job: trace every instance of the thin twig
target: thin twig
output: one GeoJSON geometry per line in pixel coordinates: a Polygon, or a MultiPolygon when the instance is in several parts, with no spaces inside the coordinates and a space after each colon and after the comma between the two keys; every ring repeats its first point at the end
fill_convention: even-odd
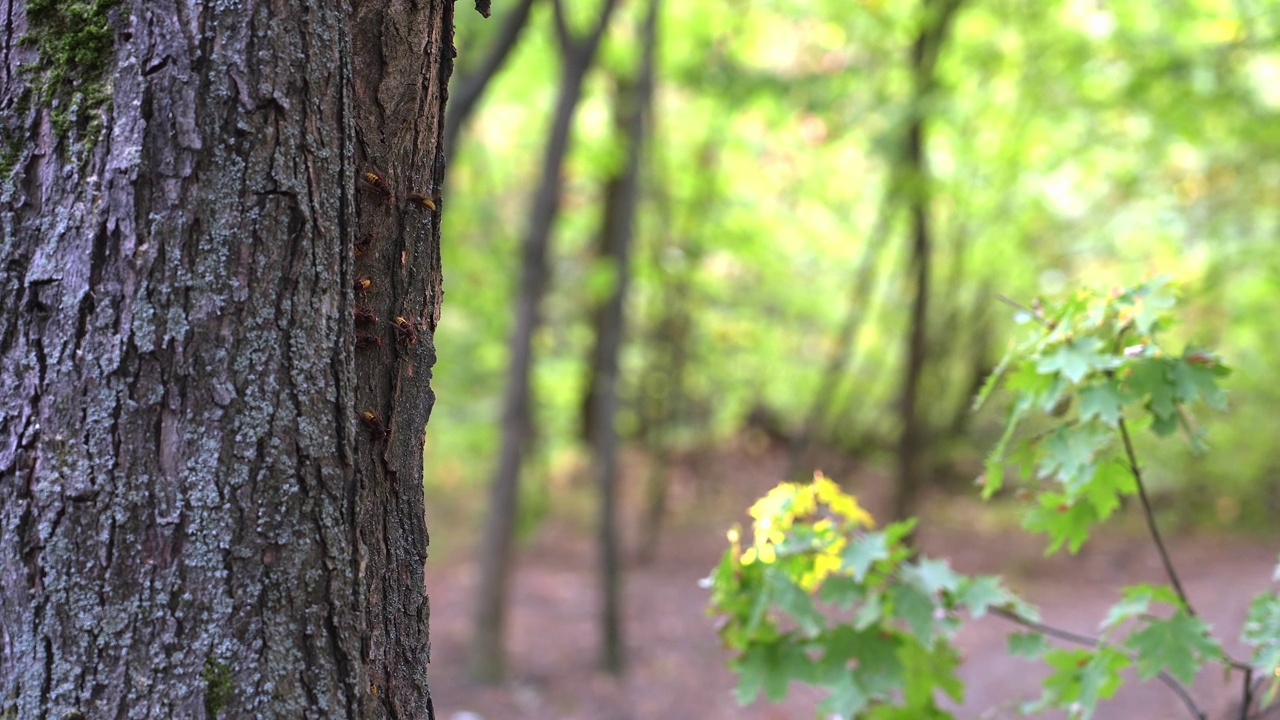
{"type": "MultiPolygon", "coordinates": [[[[1095,637],[1066,630],[1026,618],[1006,608],[993,606],[988,608],[988,612],[1021,626],[1073,643],[1098,648],[1112,646],[1095,637]]],[[[1166,671],[1162,670],[1155,676],[1176,695],[1196,720],[1207,720],[1207,713],[1199,707],[1183,685],[1166,671]]],[[[1130,653],[1126,653],[1130,658],[1134,656],[1130,653]]]]}
{"type": "Polygon", "coordinates": [[[1050,327],[1050,323],[1044,318],[1033,310],[1015,300],[1001,293],[996,293],[995,297],[999,300],[1024,313],[1031,319],[1046,327],[1050,327]]]}
{"type": "Polygon", "coordinates": [[[1239,720],[1247,720],[1250,707],[1253,701],[1253,671],[1251,667],[1244,671],[1243,690],[1243,696],[1239,712],[1239,720]]]}
{"type": "Polygon", "coordinates": [[[1153,540],[1156,545],[1167,575],[1185,610],[1192,616],[1196,616],[1196,612],[1189,601],[1160,534],[1142,476],[1127,426],[1122,417],[1118,422],[1131,472],[1135,481],[1144,512],[1144,516],[1153,540]]]}
{"type": "Polygon", "coordinates": [[[567,22],[565,18],[565,12],[562,0],[552,0],[553,6],[553,18],[556,37],[563,54],[567,56],[570,52],[574,45],[574,39],[568,28],[567,22]]]}
{"type": "MultiPolygon", "coordinates": [[[[1256,697],[1262,686],[1268,679],[1270,675],[1269,673],[1265,673],[1259,675],[1253,679],[1253,682],[1251,688],[1251,694],[1256,697]]],[[[1251,670],[1253,668],[1247,668],[1251,670]]]]}

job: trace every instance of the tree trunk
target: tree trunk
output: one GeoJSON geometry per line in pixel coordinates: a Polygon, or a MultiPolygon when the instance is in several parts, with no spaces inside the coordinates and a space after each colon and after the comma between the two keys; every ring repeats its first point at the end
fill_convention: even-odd
{"type": "Polygon", "coordinates": [[[931,253],[929,177],[926,148],[926,105],[936,83],[935,68],[950,23],[962,0],[924,0],[922,25],[912,47],[911,66],[914,83],[911,112],[906,141],[906,183],[912,240],[910,267],[913,273],[914,291],[903,371],[903,383],[900,407],[902,426],[897,451],[898,476],[893,506],[893,518],[901,520],[914,514],[924,483],[924,472],[929,466],[924,456],[927,450],[927,435],[924,421],[919,416],[918,399],[920,382],[926,360],[931,253]]]}
{"type": "Polygon", "coordinates": [[[635,79],[619,78],[615,103],[615,129],[625,145],[625,161],[607,183],[601,233],[608,260],[612,262],[614,280],[612,292],[600,311],[592,369],[593,424],[589,425],[594,464],[601,496],[598,524],[601,588],[600,624],[602,643],[602,666],[608,673],[621,674],[624,664],[624,644],[621,620],[621,556],[617,517],[618,439],[615,424],[618,407],[618,377],[625,322],[625,307],[630,280],[630,259],[639,191],[639,171],[654,80],[655,53],[659,0],[649,0],[641,33],[642,53],[635,79]]]}
{"type": "MultiPolygon", "coordinates": [[[[700,243],[692,240],[696,229],[704,223],[703,209],[714,205],[718,193],[715,182],[700,183],[698,197],[689,206],[691,211],[682,217],[679,228],[673,227],[670,210],[671,200],[665,179],[669,174],[664,163],[650,183],[656,209],[654,215],[660,240],[651,250],[651,264],[660,277],[660,292],[655,301],[659,316],[652,336],[644,344],[650,355],[640,382],[639,416],[643,440],[653,461],[644,489],[644,507],[637,540],[637,562],[650,564],[655,558],[668,510],[668,472],[672,450],[669,439],[675,426],[685,421],[688,405],[686,376],[696,335],[696,324],[692,309],[693,269],[698,267],[703,253],[700,243]]],[[[693,170],[704,177],[715,177],[719,164],[719,149],[726,135],[717,128],[706,128],[706,137],[693,170]]],[[[649,136],[657,139],[659,117],[651,112],[649,136]]],[[[661,142],[655,139],[649,157],[660,157],[661,142]]]]}
{"type": "Polygon", "coordinates": [[[454,158],[457,148],[459,133],[478,105],[481,99],[518,44],[520,36],[527,25],[534,0],[518,0],[518,4],[509,11],[488,52],[476,69],[470,72],[459,72],[454,81],[454,88],[446,117],[445,144],[446,156],[454,158]]]}
{"type": "Polygon", "coordinates": [[[356,414],[364,425],[354,456],[361,585],[367,591],[363,649],[369,674],[369,691],[382,707],[376,716],[415,720],[432,715],[425,671],[429,658],[429,608],[423,576],[428,541],[424,518],[423,453],[426,425],[435,399],[429,383],[435,359],[434,335],[443,303],[440,245],[440,211],[445,162],[445,106],[453,62],[453,1],[433,0],[404,4],[359,0],[351,17],[354,78],[352,96],[360,189],[356,197],[354,231],[363,249],[354,261],[359,308],[378,320],[357,328],[355,379],[356,414]],[[377,338],[381,343],[361,348],[361,336],[377,338]],[[379,174],[381,188],[372,183],[368,173],[379,174]]]}
{"type": "Polygon", "coordinates": [[[518,509],[519,473],[526,438],[531,434],[529,406],[533,335],[540,320],[540,306],[545,290],[551,233],[559,208],[563,164],[569,148],[572,120],[582,93],[582,84],[618,0],[605,0],[593,29],[580,38],[572,37],[566,27],[562,3],[558,0],[553,3],[563,62],[557,100],[538,185],[531,200],[528,227],[522,242],[521,275],[509,348],[509,373],[503,399],[502,436],[498,462],[490,487],[489,512],[481,548],[470,674],[476,681],[495,682],[504,676],[504,651],[505,619],[515,521],[518,509]]]}
{"type": "MultiPolygon", "coordinates": [[[[0,383],[8,390],[0,400],[0,718],[199,718],[232,717],[429,718],[421,449],[432,398],[428,384],[440,298],[438,215],[423,204],[390,205],[383,190],[356,191],[358,152],[376,148],[392,170],[379,178],[397,194],[440,185],[444,87],[451,69],[452,4],[437,0],[410,11],[361,6],[352,24],[346,4],[330,0],[244,1],[219,7],[134,0],[121,3],[13,3],[3,6],[5,68],[36,62],[37,71],[5,75],[0,84],[3,189],[0,193],[0,383]],[[365,274],[374,279],[360,306],[403,317],[415,341],[357,350],[353,289],[365,274]],[[376,243],[353,257],[354,230],[376,234],[376,243]]],[[[392,339],[385,323],[360,332],[392,339]]]]}
{"type": "Polygon", "coordinates": [[[874,273],[881,250],[888,246],[898,199],[901,170],[891,167],[889,184],[884,193],[874,222],[855,265],[854,276],[850,285],[847,312],[838,332],[836,342],[828,358],[820,381],[801,430],[790,445],[785,479],[793,481],[805,481],[810,470],[805,464],[809,450],[815,437],[820,434],[828,419],[842,379],[847,372],[857,347],[858,333],[864,327],[873,287],[874,273]]]}

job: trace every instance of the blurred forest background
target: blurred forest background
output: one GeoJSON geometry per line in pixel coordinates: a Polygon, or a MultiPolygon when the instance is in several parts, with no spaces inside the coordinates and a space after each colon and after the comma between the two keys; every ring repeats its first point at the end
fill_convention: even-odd
{"type": "MultiPolygon", "coordinates": [[[[974,393],[1017,333],[1013,306],[1081,287],[1105,288],[1167,273],[1183,289],[1186,322],[1172,336],[1218,349],[1232,367],[1230,412],[1211,417],[1208,455],[1172,446],[1143,454],[1151,482],[1179,527],[1268,529],[1280,513],[1280,460],[1270,443],[1280,436],[1280,312],[1280,3],[1275,0],[721,0],[713,2],[501,0],[488,20],[459,4],[443,235],[447,298],[438,333],[437,402],[428,431],[426,483],[434,559],[456,565],[479,606],[447,620],[433,612],[433,637],[468,636],[473,612],[483,644],[500,648],[512,544],[533,543],[549,519],[562,515],[609,558],[653,557],[673,507],[672,483],[691,456],[712,447],[754,458],[777,481],[823,469],[838,480],[855,472],[883,479],[884,514],[913,514],[935,490],[967,493],[1001,427],[998,411],[969,412],[974,393]],[[628,531],[593,529],[600,495],[628,531]]],[[[471,657],[473,677],[504,677],[502,660],[471,657]]],[[[696,529],[722,547],[725,523],[707,515],[696,529]]],[[[740,512],[761,486],[731,500],[740,512]]],[[[693,607],[695,632],[713,633],[693,607]]]]}

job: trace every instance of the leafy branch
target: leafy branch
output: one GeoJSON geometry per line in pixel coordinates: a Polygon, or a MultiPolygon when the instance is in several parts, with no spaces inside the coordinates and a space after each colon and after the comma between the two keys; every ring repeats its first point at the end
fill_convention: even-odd
{"type": "Polygon", "coordinates": [[[735,527],[725,557],[706,582],[712,591],[711,612],[721,616],[720,635],[734,654],[731,665],[739,674],[738,699],[745,703],[759,695],[780,700],[792,680],[824,687],[831,692],[819,710],[842,718],[951,717],[938,704],[938,694],[958,700],[963,689],[956,674],[960,655],[951,641],[965,614],[975,619],[989,612],[1030,631],[1010,635],[1010,653],[1040,659],[1050,667],[1040,698],[1023,709],[1059,708],[1085,720],[1124,683],[1120,672],[1132,667],[1140,679],[1157,679],[1175,693],[1192,718],[1207,717],[1187,689],[1206,662],[1243,674],[1240,719],[1256,704],[1269,705],[1280,686],[1280,593],[1266,592],[1253,599],[1240,638],[1253,649],[1248,662],[1231,658],[1194,610],[1159,530],[1132,431],[1149,428],[1159,439],[1181,431],[1195,451],[1204,451],[1203,432],[1190,419],[1189,407],[1202,403],[1221,410],[1226,396],[1216,382],[1229,371],[1213,353],[1190,345],[1177,355],[1161,346],[1158,336],[1172,323],[1176,297],[1168,279],[1160,278],[1106,294],[1078,292],[1054,304],[1024,305],[1002,297],[1035,332],[1010,350],[980,392],[974,406],[980,406],[1000,387],[1010,393],[1005,432],[990,453],[980,483],[985,498],[1003,490],[1005,466],[1012,463],[1026,479],[1023,527],[1049,536],[1048,552],[1077,551],[1099,523],[1109,518],[1129,495],[1138,495],[1147,527],[1163,563],[1168,585],[1128,585],[1094,637],[1042,623],[1033,607],[1008,591],[995,576],[967,577],[953,571],[945,561],[916,555],[904,542],[916,523],[900,521],[879,531],[857,501],[820,474],[811,484],[782,483],[752,507],[753,528],[749,545],[735,527]],[[1076,648],[1051,648],[1045,638],[1060,640],[1076,648]]]}
{"type": "MultiPolygon", "coordinates": [[[[1036,632],[1076,644],[1092,647],[1106,646],[1106,643],[1099,638],[1055,627],[1023,616],[1012,610],[1000,607],[990,609],[991,614],[1032,630],[1036,632]]],[[[1185,686],[1164,669],[1157,672],[1157,678],[1176,695],[1191,715],[1199,720],[1206,720],[1207,713],[1197,705],[1185,686]]]]}

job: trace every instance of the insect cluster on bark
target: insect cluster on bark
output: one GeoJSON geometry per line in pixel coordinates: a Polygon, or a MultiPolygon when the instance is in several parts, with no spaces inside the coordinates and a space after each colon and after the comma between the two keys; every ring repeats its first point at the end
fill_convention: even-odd
{"type": "MultiPolygon", "coordinates": [[[[376,313],[366,305],[357,304],[353,313],[356,326],[355,344],[358,349],[380,349],[384,347],[384,341],[377,331],[382,323],[376,313]]],[[[375,167],[361,172],[360,177],[363,187],[379,194],[386,203],[394,204],[398,196],[384,173],[375,167]]],[[[386,322],[391,328],[396,345],[406,347],[417,344],[418,339],[416,325],[412,316],[397,316],[386,322]]],[[[375,440],[385,440],[389,433],[387,426],[376,412],[366,409],[360,413],[360,420],[375,440]]],[[[353,256],[358,259],[364,257],[378,240],[373,232],[364,232],[354,240],[352,246],[353,256]]],[[[364,274],[357,277],[352,286],[358,303],[376,286],[382,286],[370,274],[364,274]]],[[[414,192],[401,196],[405,201],[433,212],[437,211],[437,205],[432,196],[414,192]]],[[[402,265],[406,262],[402,253],[402,265]]]]}

